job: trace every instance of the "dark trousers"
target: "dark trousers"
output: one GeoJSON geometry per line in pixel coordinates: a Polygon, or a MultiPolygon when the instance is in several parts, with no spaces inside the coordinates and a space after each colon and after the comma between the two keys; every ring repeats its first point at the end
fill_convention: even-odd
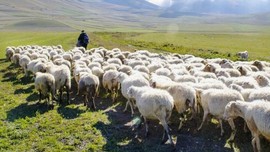
{"type": "Polygon", "coordinates": [[[89,44],[83,44],[80,46],[83,46],[87,51],[87,45],[89,44]]]}

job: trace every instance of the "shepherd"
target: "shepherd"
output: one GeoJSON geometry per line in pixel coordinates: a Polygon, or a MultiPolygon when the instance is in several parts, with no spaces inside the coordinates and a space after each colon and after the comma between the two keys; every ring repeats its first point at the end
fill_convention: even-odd
{"type": "Polygon", "coordinates": [[[89,38],[87,34],[86,34],[84,30],[82,30],[80,35],[79,35],[77,43],[77,47],[80,47],[81,46],[85,48],[86,50],[87,48],[87,46],[89,42],[89,38]]]}

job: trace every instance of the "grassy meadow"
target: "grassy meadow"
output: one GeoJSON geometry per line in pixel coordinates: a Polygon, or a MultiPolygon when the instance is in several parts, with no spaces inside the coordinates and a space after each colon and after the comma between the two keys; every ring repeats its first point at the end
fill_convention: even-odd
{"type": "MultiPolygon", "coordinates": [[[[154,131],[147,140],[143,138],[144,128],[137,132],[131,129],[132,119],[127,112],[124,115],[122,111],[125,99],[119,97],[116,103],[112,104],[110,100],[106,99],[104,92],[98,100],[97,106],[99,110],[96,111],[88,110],[83,106],[83,98],[77,97],[76,98],[74,88],[71,96],[72,100],[70,105],[66,105],[60,106],[56,104],[48,107],[44,102],[38,103],[38,93],[35,91],[32,78],[25,78],[20,68],[16,67],[9,62],[5,61],[5,48],[8,46],[31,45],[56,45],[61,44],[66,51],[74,47],[79,33],[73,32],[0,32],[0,122],[0,151],[168,151],[169,145],[160,145],[161,134],[156,135],[154,132],[161,132],[161,126],[154,123],[156,127],[149,128],[154,131]]],[[[270,34],[240,33],[219,34],[207,33],[127,33],[116,33],[94,32],[89,34],[91,43],[88,48],[103,46],[110,49],[116,47],[122,50],[149,49],[147,50],[158,52],[188,53],[208,58],[221,57],[227,57],[228,53],[232,54],[230,59],[236,60],[238,59],[234,54],[239,50],[248,50],[250,54],[251,59],[257,59],[270,60],[270,34]]],[[[242,131],[237,135],[236,145],[231,147],[226,143],[226,139],[228,139],[230,130],[227,125],[225,129],[225,137],[219,137],[219,130],[213,125],[207,125],[200,133],[196,132],[196,127],[190,128],[186,126],[180,133],[173,127],[172,135],[178,146],[179,151],[195,151],[199,148],[203,148],[206,151],[251,151],[252,147],[250,141],[250,136],[247,138],[241,138],[242,131]],[[194,146],[189,145],[194,142],[194,146]]],[[[270,149],[266,142],[262,140],[264,151],[270,149]]],[[[178,118],[173,118],[172,125],[177,126],[178,122],[178,118]]]]}

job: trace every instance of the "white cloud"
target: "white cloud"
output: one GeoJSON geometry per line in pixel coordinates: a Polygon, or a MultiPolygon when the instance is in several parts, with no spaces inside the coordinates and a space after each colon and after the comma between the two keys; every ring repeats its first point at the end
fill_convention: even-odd
{"type": "Polygon", "coordinates": [[[162,7],[170,7],[172,5],[172,1],[174,0],[146,0],[149,2],[162,7]]]}

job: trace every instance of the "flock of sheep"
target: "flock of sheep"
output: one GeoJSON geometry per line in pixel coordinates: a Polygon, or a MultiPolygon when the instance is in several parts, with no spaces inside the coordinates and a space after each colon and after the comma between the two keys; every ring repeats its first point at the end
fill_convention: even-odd
{"type": "MultiPolygon", "coordinates": [[[[183,114],[187,112],[192,114],[190,119],[197,117],[199,113],[203,113],[203,118],[198,130],[202,128],[206,119],[209,114],[218,119],[221,127],[221,135],[224,134],[222,123],[225,119],[233,129],[229,140],[233,140],[236,133],[235,125],[233,120],[237,117],[242,117],[245,121],[246,125],[251,132],[252,136],[252,144],[254,151],[261,151],[259,135],[270,141],[270,63],[262,61],[238,61],[234,62],[226,59],[206,59],[189,55],[185,55],[165,53],[164,54],[152,53],[146,50],[138,50],[134,52],[122,51],[117,48],[109,50],[102,47],[86,50],[80,47],[76,47],[71,50],[65,52],[60,44],[59,46],[28,46],[6,47],[6,58],[13,63],[20,66],[24,71],[26,77],[33,73],[35,80],[35,88],[39,92],[41,101],[42,96],[46,97],[49,104],[51,98],[60,102],[61,104],[63,91],[66,90],[68,104],[70,100],[69,96],[71,88],[71,82],[72,76],[76,81],[77,95],[83,95],[85,98],[84,103],[88,108],[91,100],[91,107],[96,110],[95,99],[99,94],[100,89],[103,87],[111,97],[114,103],[119,91],[127,100],[125,110],[130,107],[132,116],[136,107],[145,121],[146,136],[148,132],[148,119],[155,119],[159,120],[164,129],[162,141],[164,144],[168,139],[170,144],[174,145],[169,131],[168,122],[172,114],[174,107],[178,113],[183,114]]],[[[181,129],[184,121],[181,117],[178,129],[181,129]]]]}

